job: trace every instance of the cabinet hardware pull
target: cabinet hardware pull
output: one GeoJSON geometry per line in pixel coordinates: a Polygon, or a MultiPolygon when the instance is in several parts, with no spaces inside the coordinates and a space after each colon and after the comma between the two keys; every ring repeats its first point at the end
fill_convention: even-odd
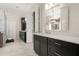
{"type": "Polygon", "coordinates": [[[56,42],[55,44],[58,45],[62,45],[56,42]]]}
{"type": "Polygon", "coordinates": [[[61,56],[61,55],[55,52],[55,53],[57,56],[61,56]]]}

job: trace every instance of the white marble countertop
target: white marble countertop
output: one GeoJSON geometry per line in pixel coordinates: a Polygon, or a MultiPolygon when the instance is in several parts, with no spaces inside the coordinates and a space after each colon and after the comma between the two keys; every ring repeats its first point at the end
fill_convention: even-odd
{"type": "Polygon", "coordinates": [[[33,33],[36,35],[44,36],[45,37],[54,38],[60,40],[69,42],[79,44],[79,36],[74,36],[68,35],[70,36],[66,35],[68,36],[64,35],[58,35],[54,34],[56,35],[52,34],[51,36],[51,34],[39,33],[33,33]]]}

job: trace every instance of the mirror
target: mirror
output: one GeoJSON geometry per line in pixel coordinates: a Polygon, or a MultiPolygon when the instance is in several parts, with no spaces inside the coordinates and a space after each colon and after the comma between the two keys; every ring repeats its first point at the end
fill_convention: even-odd
{"type": "Polygon", "coordinates": [[[53,4],[49,3],[46,3],[45,5],[46,19],[46,31],[68,31],[68,6],[63,5],[65,4],[57,3],[51,3],[53,4]]]}

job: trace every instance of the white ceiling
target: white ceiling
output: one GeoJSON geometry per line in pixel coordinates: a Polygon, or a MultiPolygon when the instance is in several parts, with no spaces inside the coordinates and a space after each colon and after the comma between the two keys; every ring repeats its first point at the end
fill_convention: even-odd
{"type": "Polygon", "coordinates": [[[35,4],[36,3],[0,3],[0,8],[13,9],[11,10],[16,11],[20,13],[26,13],[31,11],[35,4]]]}

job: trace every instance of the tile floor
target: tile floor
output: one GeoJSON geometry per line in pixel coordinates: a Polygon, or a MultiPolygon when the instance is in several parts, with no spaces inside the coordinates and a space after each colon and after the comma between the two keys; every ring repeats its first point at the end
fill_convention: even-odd
{"type": "Polygon", "coordinates": [[[33,48],[33,44],[31,43],[27,43],[26,45],[23,41],[19,40],[11,43],[7,43],[3,48],[0,48],[0,56],[36,56],[38,55],[34,52],[33,48]]]}

